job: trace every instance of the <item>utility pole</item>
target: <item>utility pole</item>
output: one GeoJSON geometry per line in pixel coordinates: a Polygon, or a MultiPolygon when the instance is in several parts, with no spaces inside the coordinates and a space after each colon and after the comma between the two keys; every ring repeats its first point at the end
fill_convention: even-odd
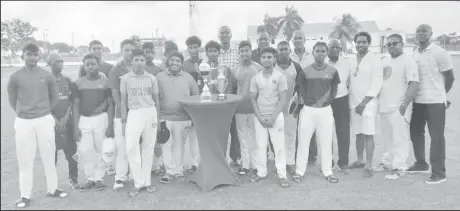
{"type": "Polygon", "coordinates": [[[94,34],[92,34],[92,40],[94,40],[94,34]]]}
{"type": "Polygon", "coordinates": [[[72,47],[75,48],[74,45],[75,47],[74,42],[74,33],[72,31],[72,47]]]}
{"type": "Polygon", "coordinates": [[[189,1],[189,13],[190,31],[190,35],[196,35],[196,1],[189,1]]]}

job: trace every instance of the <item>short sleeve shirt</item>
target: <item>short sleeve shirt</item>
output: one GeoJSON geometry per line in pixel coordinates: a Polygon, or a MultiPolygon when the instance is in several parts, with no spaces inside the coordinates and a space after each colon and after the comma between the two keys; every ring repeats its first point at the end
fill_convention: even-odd
{"type": "Polygon", "coordinates": [[[250,90],[253,93],[258,93],[257,101],[257,105],[259,109],[260,113],[263,117],[271,117],[276,108],[277,105],[280,100],[280,93],[288,90],[287,86],[286,77],[280,72],[275,69],[270,77],[264,77],[263,73],[262,71],[258,73],[251,79],[250,90]]]}
{"type": "Polygon", "coordinates": [[[419,75],[417,65],[412,57],[403,54],[395,58],[387,58],[387,61],[390,68],[386,68],[384,71],[384,75],[382,87],[379,98],[380,110],[381,113],[385,113],[392,112],[398,110],[404,101],[406,92],[408,87],[408,83],[412,81],[417,83],[419,80],[419,75]]]}
{"type": "Polygon", "coordinates": [[[230,66],[231,69],[235,68],[240,62],[239,57],[238,49],[236,46],[232,45],[231,45],[229,49],[226,51],[225,52],[222,48],[218,58],[219,64],[224,64],[230,66]]]}
{"type": "Polygon", "coordinates": [[[249,114],[254,113],[254,111],[251,100],[250,90],[251,80],[253,76],[262,71],[263,67],[257,63],[252,60],[250,65],[244,65],[243,63],[239,64],[236,68],[232,69],[232,74],[234,78],[233,83],[233,89],[237,88],[236,89],[237,95],[243,96],[243,100],[240,103],[235,113],[242,114],[249,114]]]}
{"type": "Polygon", "coordinates": [[[352,66],[348,58],[347,58],[340,56],[336,62],[329,60],[328,64],[337,69],[340,79],[341,83],[338,85],[338,89],[337,93],[336,98],[339,98],[348,95],[348,88],[349,78],[352,72],[352,66]]]}
{"type": "Polygon", "coordinates": [[[58,90],[58,94],[59,98],[58,102],[56,106],[53,110],[52,112],[55,117],[60,119],[60,118],[64,117],[66,113],[68,108],[72,105],[72,102],[78,92],[78,88],[74,82],[72,82],[70,78],[66,76],[61,77],[58,81],[58,79],[56,79],[58,90]]]}
{"type": "MultiPolygon", "coordinates": [[[[99,76],[99,78],[93,81],[88,79],[88,77],[84,77],[80,78],[75,82],[78,88],[78,96],[80,99],[80,115],[88,117],[94,116],[100,114],[95,112],[98,107],[105,104],[107,109],[108,100],[111,96],[111,92],[108,86],[108,79],[104,76],[99,76]]],[[[105,110],[102,112],[106,112],[106,108],[105,110]]]]}
{"type": "Polygon", "coordinates": [[[448,52],[439,46],[435,44],[431,43],[426,49],[421,52],[417,49],[414,51],[413,56],[418,66],[419,72],[419,77],[420,81],[418,90],[415,99],[415,103],[424,103],[428,104],[433,103],[446,103],[446,95],[444,79],[442,72],[453,69],[452,59],[448,52]]]}
{"type": "MultiPolygon", "coordinates": [[[[119,92],[120,90],[121,77],[130,72],[132,71],[125,67],[126,66],[121,63],[121,64],[116,65],[110,70],[109,74],[108,83],[108,87],[111,89],[117,89],[119,92]]],[[[115,108],[115,118],[121,118],[121,113],[120,108],[115,108]]]]}
{"type": "Polygon", "coordinates": [[[137,75],[133,72],[126,73],[121,79],[120,92],[123,95],[127,95],[127,105],[129,109],[135,109],[148,107],[155,106],[155,102],[153,98],[153,94],[158,94],[158,84],[155,76],[145,71],[142,75],[137,75]]]}
{"type": "Polygon", "coordinates": [[[338,72],[333,66],[327,65],[325,69],[319,70],[312,66],[314,65],[309,65],[302,71],[297,79],[300,88],[299,90],[305,105],[312,107],[320,108],[329,106],[332,102],[331,95],[332,86],[340,84],[340,78],[338,72]]]}

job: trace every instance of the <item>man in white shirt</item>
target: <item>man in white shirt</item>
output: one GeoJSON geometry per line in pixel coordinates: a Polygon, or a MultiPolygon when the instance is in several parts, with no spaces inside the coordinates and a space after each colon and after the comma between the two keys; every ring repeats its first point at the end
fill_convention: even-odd
{"type": "Polygon", "coordinates": [[[358,52],[355,58],[351,61],[354,68],[354,72],[350,78],[350,97],[351,123],[354,134],[356,134],[356,145],[358,157],[358,160],[352,164],[349,168],[364,168],[363,177],[373,177],[372,167],[372,163],[374,148],[374,136],[376,133],[376,123],[378,111],[378,101],[377,97],[381,89],[383,80],[383,69],[382,62],[378,54],[370,53],[368,49],[371,42],[371,36],[366,32],[360,32],[355,35],[354,40],[356,44],[356,48],[358,52]],[[366,149],[366,157],[367,163],[365,164],[363,160],[364,149],[366,149]]]}
{"type": "Polygon", "coordinates": [[[415,98],[412,117],[410,125],[410,132],[413,145],[413,149],[416,160],[415,164],[407,170],[408,173],[425,172],[429,171],[429,166],[425,160],[425,140],[424,136],[426,123],[427,124],[431,140],[430,161],[432,173],[430,178],[425,182],[428,184],[437,184],[446,181],[445,154],[445,139],[444,135],[446,110],[447,106],[447,94],[451,88],[454,80],[452,59],[448,52],[437,45],[430,42],[432,34],[432,29],[430,25],[422,24],[416,28],[416,38],[420,45],[414,52],[413,57],[418,65],[420,82],[418,91],[415,98]]]}
{"type": "Polygon", "coordinates": [[[337,163],[337,166],[341,172],[347,175],[351,172],[348,170],[349,158],[350,136],[350,113],[348,89],[349,83],[349,78],[352,72],[352,67],[349,59],[344,57],[340,55],[342,48],[341,42],[337,39],[331,39],[328,44],[328,64],[337,69],[341,82],[338,86],[337,94],[331,105],[333,112],[336,133],[337,137],[338,151],[339,159],[337,163]]]}
{"type": "Polygon", "coordinates": [[[398,34],[392,34],[387,39],[387,43],[388,51],[392,58],[385,58],[388,62],[390,68],[384,68],[383,83],[379,98],[381,128],[384,142],[384,153],[382,154],[381,163],[373,170],[378,171],[392,170],[385,177],[388,179],[397,179],[405,174],[407,167],[406,163],[409,153],[410,140],[409,131],[409,124],[412,111],[412,103],[418,88],[419,75],[417,66],[412,57],[404,54],[403,49],[404,45],[402,36],[398,34]]]}

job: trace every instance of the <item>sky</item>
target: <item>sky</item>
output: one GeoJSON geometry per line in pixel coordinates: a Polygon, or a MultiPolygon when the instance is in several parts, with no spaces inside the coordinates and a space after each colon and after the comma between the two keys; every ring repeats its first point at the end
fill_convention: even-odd
{"type": "MultiPolygon", "coordinates": [[[[190,35],[189,24],[189,1],[60,1],[40,1],[1,1],[1,21],[10,20],[15,17],[28,22],[39,29],[33,36],[41,40],[46,29],[50,43],[61,42],[78,45],[86,45],[94,38],[102,41],[104,45],[117,52],[120,50],[118,43],[134,34],[144,37],[150,37],[155,36],[157,30],[167,38],[175,40],[181,49],[185,47],[185,39],[190,35]]],[[[417,25],[424,23],[431,25],[435,34],[455,32],[460,32],[460,1],[373,1],[351,1],[347,2],[337,1],[292,1],[197,1],[198,15],[198,34],[204,42],[212,39],[217,40],[218,28],[223,25],[228,25],[232,30],[233,40],[243,40],[247,38],[247,25],[262,25],[264,16],[267,12],[271,16],[279,16],[284,15],[286,6],[291,5],[296,8],[301,16],[307,23],[323,22],[332,22],[335,17],[339,17],[344,13],[350,13],[360,21],[375,21],[381,30],[390,27],[395,30],[402,30],[408,33],[413,33],[417,25]]]]}

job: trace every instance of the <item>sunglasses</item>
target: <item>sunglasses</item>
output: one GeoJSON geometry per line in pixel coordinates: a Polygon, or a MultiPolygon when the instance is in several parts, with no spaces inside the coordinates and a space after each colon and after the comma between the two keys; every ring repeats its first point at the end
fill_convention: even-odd
{"type": "Polygon", "coordinates": [[[390,42],[386,44],[388,47],[396,46],[400,43],[402,42],[399,41],[393,41],[395,42],[390,42]]]}

